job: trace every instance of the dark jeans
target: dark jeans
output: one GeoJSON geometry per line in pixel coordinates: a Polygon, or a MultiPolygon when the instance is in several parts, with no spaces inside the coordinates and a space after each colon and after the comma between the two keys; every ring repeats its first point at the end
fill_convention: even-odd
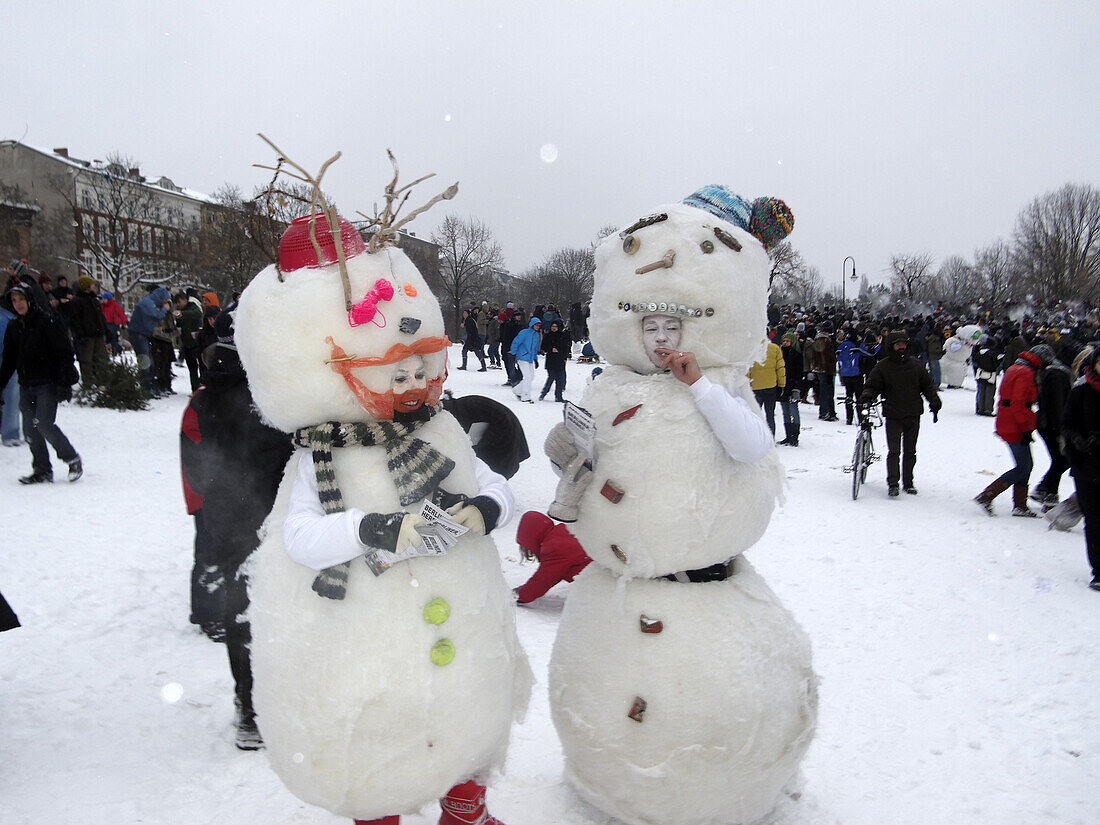
{"type": "Polygon", "coordinates": [[[939,389],[942,379],[940,361],[939,359],[930,359],[928,365],[929,372],[932,379],[933,385],[936,389],[939,389]]]}
{"type": "Polygon", "coordinates": [[[502,345],[502,357],[504,364],[504,368],[509,382],[513,384],[518,383],[521,377],[515,363],[515,356],[502,345]]]}
{"type": "Polygon", "coordinates": [[[187,347],[182,349],[182,354],[186,363],[189,372],[191,391],[193,393],[200,387],[200,368],[199,364],[200,354],[200,350],[198,346],[193,347],[187,347]]]}
{"type": "Polygon", "coordinates": [[[814,373],[817,379],[818,393],[819,417],[823,419],[828,418],[835,417],[834,392],[834,376],[823,372],[814,373]]]}
{"type": "Polygon", "coordinates": [[[150,340],[147,336],[130,330],[130,340],[135,354],[143,388],[148,391],[154,390],[153,368],[151,344],[150,340]]]}
{"type": "Polygon", "coordinates": [[[252,694],[253,680],[251,672],[250,651],[251,634],[247,614],[249,604],[247,576],[237,568],[227,570],[225,619],[226,642],[227,652],[231,671],[235,684],[235,696],[237,705],[240,709],[242,720],[249,721],[254,715],[252,704],[252,694]]]}
{"type": "Polygon", "coordinates": [[[981,379],[976,379],[977,386],[976,399],[976,415],[990,416],[994,415],[994,410],[996,390],[996,386],[995,382],[981,379]]]}
{"type": "Polygon", "coordinates": [[[562,395],[566,386],[566,373],[564,365],[563,366],[552,368],[547,366],[547,378],[540,394],[540,398],[546,395],[554,384],[556,383],[555,398],[558,402],[563,400],[562,395]]]}
{"type": "Polygon", "coordinates": [[[1020,484],[1027,486],[1033,466],[1030,443],[1026,443],[1022,442],[1007,444],[1015,464],[1013,468],[1001,475],[998,480],[1005,484],[1012,486],[1020,484]]]}
{"type": "Polygon", "coordinates": [[[1100,576],[1100,483],[1080,479],[1075,477],[1075,482],[1078,504],[1084,516],[1084,527],[1087,555],[1093,577],[1100,576]]]}
{"type": "Polygon", "coordinates": [[[479,338],[475,346],[468,343],[464,344],[462,352],[462,359],[461,368],[464,369],[467,367],[467,354],[471,351],[475,353],[481,364],[481,368],[486,368],[485,358],[482,352],[482,346],[479,338]]]}
{"type": "Polygon", "coordinates": [[[171,392],[172,374],[172,365],[175,355],[173,346],[169,341],[153,338],[151,342],[153,369],[156,389],[164,393],[171,392]]]}
{"type": "Polygon", "coordinates": [[[500,346],[500,341],[495,341],[487,344],[487,356],[491,364],[498,367],[501,365],[500,346]]]}
{"type": "Polygon", "coordinates": [[[887,444],[887,486],[898,486],[900,481],[905,488],[914,486],[913,473],[916,462],[916,446],[919,433],[920,421],[919,415],[899,418],[887,418],[885,423],[887,444]]]}
{"type": "Polygon", "coordinates": [[[773,435],[775,434],[775,408],[778,391],[776,387],[759,390],[753,390],[754,397],[765,413],[765,417],[768,425],[773,435]]]}
{"type": "Polygon", "coordinates": [[[226,594],[224,570],[218,556],[218,549],[205,528],[203,518],[203,512],[200,508],[194,515],[195,525],[194,560],[191,575],[191,611],[190,620],[192,624],[202,625],[212,622],[222,622],[226,609],[226,594]]]}
{"type": "Polygon", "coordinates": [[[792,434],[791,427],[800,427],[800,415],[798,402],[787,400],[780,402],[784,426],[788,436],[792,434]]]}
{"type": "MultiPolygon", "coordinates": [[[[853,424],[853,413],[858,413],[858,400],[859,396],[862,392],[864,380],[862,375],[856,375],[854,376],[841,376],[841,382],[845,389],[845,400],[846,420],[847,424],[853,424]]],[[[860,415],[859,419],[861,422],[862,418],[860,415]]]]}
{"type": "Polygon", "coordinates": [[[1068,467],[1068,463],[1061,451],[1056,432],[1051,430],[1043,429],[1039,433],[1048,451],[1051,461],[1050,467],[1037,486],[1047,493],[1057,496],[1061,478],[1068,467]]]}
{"type": "Polygon", "coordinates": [[[65,435],[55,422],[58,400],[58,388],[52,384],[37,384],[33,385],[20,385],[20,409],[22,413],[24,436],[29,445],[32,456],[32,469],[36,472],[53,474],[48,450],[46,446],[47,442],[53,447],[59,460],[67,463],[77,457],[77,453],[65,435]]]}

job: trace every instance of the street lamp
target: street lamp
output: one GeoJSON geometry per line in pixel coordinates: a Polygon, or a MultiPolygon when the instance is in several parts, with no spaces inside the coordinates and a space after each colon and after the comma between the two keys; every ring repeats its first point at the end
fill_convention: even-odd
{"type": "Polygon", "coordinates": [[[847,256],[842,263],[842,306],[846,308],[846,297],[845,280],[846,265],[849,260],[851,260],[853,265],[852,268],[851,279],[854,283],[857,279],[856,266],[855,258],[851,256],[847,256]]]}

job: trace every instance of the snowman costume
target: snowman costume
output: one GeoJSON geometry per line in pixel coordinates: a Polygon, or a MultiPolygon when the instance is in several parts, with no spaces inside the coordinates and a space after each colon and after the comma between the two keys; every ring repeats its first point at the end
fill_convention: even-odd
{"type": "Polygon", "coordinates": [[[285,785],[302,800],[352,818],[390,823],[443,796],[443,822],[496,822],[484,813],[484,788],[478,783],[504,762],[511,723],[524,712],[532,679],[514,629],[514,607],[492,539],[482,534],[511,518],[512,497],[505,480],[475,457],[462,426],[438,405],[445,373],[447,340],[438,303],[410,259],[392,244],[368,251],[353,226],[340,219],[337,240],[323,216],[313,216],[322,259],[302,233],[310,218],[295,220],[280,244],[280,264],[259,272],[242,294],[236,316],[236,341],[257,407],[272,426],[294,434],[298,449],[292,456],[250,567],[255,709],[271,764],[285,785]],[[424,499],[455,510],[454,519],[474,526],[446,554],[398,561],[376,576],[365,558],[404,547],[424,499]],[[387,395],[410,360],[422,382],[424,404],[407,413],[400,396],[387,395]],[[346,288],[336,250],[339,242],[346,259],[346,288]]]}
{"type": "Polygon", "coordinates": [[[941,360],[941,378],[948,388],[961,388],[967,372],[967,363],[970,358],[972,350],[984,332],[979,325],[966,325],[959,328],[956,333],[945,343],[943,356],[941,360]]]}
{"type": "Polygon", "coordinates": [[[764,243],[775,244],[789,232],[790,214],[781,202],[762,198],[751,205],[723,187],[707,187],[679,204],[663,206],[604,241],[597,250],[590,328],[593,345],[609,365],[587,388],[581,403],[595,418],[595,457],[572,530],[594,562],[572,584],[552,653],[549,680],[552,717],[564,748],[567,778],[581,796],[610,815],[632,825],[726,825],[751,822],[771,810],[811,741],[816,721],[816,684],[807,637],[741,553],[761,538],[784,480],[769,430],[748,386],[747,371],[762,353],[769,261],[764,243]],[[641,321],[654,315],[681,319],[680,339],[671,355],[692,353],[703,376],[689,385],[654,365],[646,352],[641,321]]]}

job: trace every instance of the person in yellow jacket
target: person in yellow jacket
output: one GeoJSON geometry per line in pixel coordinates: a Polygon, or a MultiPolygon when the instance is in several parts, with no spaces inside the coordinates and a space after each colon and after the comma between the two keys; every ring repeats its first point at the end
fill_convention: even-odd
{"type": "Polygon", "coordinates": [[[785,361],[780,347],[769,340],[763,361],[752,364],[748,374],[751,388],[758,403],[763,408],[768,425],[774,436],[775,430],[774,412],[778,394],[786,385],[786,372],[785,361]]]}

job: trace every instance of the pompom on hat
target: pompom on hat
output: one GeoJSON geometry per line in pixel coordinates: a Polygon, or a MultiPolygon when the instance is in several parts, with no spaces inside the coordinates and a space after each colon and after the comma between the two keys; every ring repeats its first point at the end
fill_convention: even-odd
{"type": "Polygon", "coordinates": [[[767,197],[756,198],[751,204],[725,186],[712,184],[703,187],[684,199],[683,203],[703,210],[748,232],[759,240],[766,250],[770,250],[788,236],[793,229],[794,219],[791,211],[781,199],[767,197]]]}

